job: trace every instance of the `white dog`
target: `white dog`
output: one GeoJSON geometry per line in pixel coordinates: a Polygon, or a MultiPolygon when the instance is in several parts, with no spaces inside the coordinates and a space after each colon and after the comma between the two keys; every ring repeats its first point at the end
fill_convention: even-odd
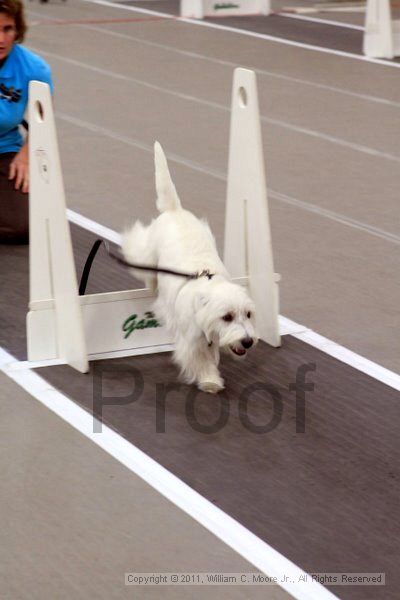
{"type": "Polygon", "coordinates": [[[177,276],[138,271],[134,275],[145,281],[146,286],[158,292],[153,311],[170,332],[174,342],[174,359],[181,369],[181,376],[187,384],[196,383],[200,390],[215,394],[225,386],[218,369],[220,349],[226,349],[236,356],[243,357],[251,346],[257,342],[254,324],[254,305],[243,287],[231,282],[229,275],[218,255],[214,238],[207,223],[198,219],[190,212],[183,209],[170,175],[166,159],[160,144],[156,142],[154,148],[157,197],[157,208],[161,214],[146,227],[138,220],[131,230],[123,235],[122,250],[126,260],[132,263],[155,266],[192,273],[208,271],[213,277],[202,275],[196,279],[185,279],[177,276]]]}

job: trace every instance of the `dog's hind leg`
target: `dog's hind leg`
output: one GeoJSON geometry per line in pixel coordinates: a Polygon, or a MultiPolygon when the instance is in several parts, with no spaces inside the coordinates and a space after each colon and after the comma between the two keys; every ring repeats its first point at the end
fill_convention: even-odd
{"type": "MultiPolygon", "coordinates": [[[[156,248],[152,241],[153,237],[151,234],[153,223],[148,226],[143,225],[140,221],[137,221],[130,230],[126,231],[122,236],[121,246],[124,257],[128,262],[147,266],[156,266],[158,260],[156,248]]],[[[157,289],[157,276],[149,271],[137,270],[133,270],[133,275],[145,283],[145,286],[153,292],[157,289]]]]}

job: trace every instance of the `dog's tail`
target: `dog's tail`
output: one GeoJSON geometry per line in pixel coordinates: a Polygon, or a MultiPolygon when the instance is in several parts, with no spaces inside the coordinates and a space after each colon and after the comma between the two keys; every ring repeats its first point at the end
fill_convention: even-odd
{"type": "Polygon", "coordinates": [[[155,175],[157,196],[157,200],[156,204],[159,211],[161,212],[176,210],[181,208],[181,203],[176,191],[175,185],[172,181],[168,167],[167,161],[163,150],[159,142],[157,140],[154,145],[155,159],[155,175]]]}

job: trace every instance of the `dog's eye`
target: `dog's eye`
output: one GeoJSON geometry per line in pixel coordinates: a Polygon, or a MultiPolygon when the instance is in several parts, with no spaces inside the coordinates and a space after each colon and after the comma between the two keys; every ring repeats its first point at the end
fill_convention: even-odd
{"type": "Polygon", "coordinates": [[[252,312],[248,311],[246,316],[247,316],[248,319],[252,318],[251,317],[251,313],[252,312]]]}
{"type": "Polygon", "coordinates": [[[225,314],[222,318],[225,322],[229,322],[233,321],[233,317],[234,318],[232,313],[229,313],[225,314]]]}

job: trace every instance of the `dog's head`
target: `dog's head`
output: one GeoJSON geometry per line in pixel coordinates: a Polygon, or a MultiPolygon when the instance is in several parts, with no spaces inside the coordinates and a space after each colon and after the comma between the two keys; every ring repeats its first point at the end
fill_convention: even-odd
{"type": "Polygon", "coordinates": [[[249,349],[259,340],[255,330],[255,323],[254,304],[243,287],[216,276],[212,280],[204,282],[197,296],[195,313],[198,325],[204,333],[208,342],[217,344],[220,348],[228,351],[236,357],[244,357],[249,349]]]}

